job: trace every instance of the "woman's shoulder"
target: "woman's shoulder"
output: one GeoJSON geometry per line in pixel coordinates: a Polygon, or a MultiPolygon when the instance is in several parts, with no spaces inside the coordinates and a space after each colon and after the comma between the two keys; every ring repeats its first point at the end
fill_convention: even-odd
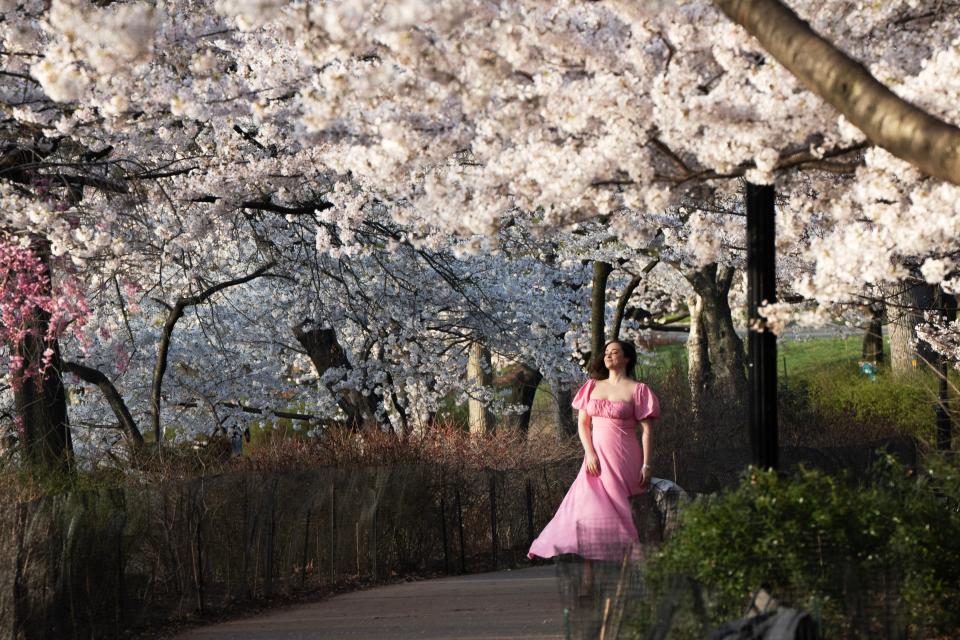
{"type": "Polygon", "coordinates": [[[636,397],[653,394],[652,390],[648,384],[642,381],[637,380],[633,389],[633,395],[636,397]]]}

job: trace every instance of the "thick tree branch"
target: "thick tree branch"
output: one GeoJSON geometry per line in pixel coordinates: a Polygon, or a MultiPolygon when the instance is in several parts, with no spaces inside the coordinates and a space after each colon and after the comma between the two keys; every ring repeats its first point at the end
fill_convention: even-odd
{"type": "Polygon", "coordinates": [[[763,48],[781,63],[813,92],[836,108],[872,142],[930,175],[960,185],[960,129],[930,114],[899,97],[873,77],[868,70],[815,32],[789,8],[777,0],[714,0],[714,4],[759,41],[763,48]]]}
{"type": "MultiPolygon", "coordinates": [[[[302,203],[292,206],[281,205],[267,201],[245,201],[240,203],[239,208],[265,211],[285,215],[312,215],[316,212],[332,208],[333,204],[329,202],[320,200],[322,201],[302,203]]],[[[215,196],[206,195],[190,199],[190,202],[199,203],[213,203],[221,199],[215,196]]]]}
{"type": "Polygon", "coordinates": [[[613,320],[613,326],[610,335],[610,340],[619,340],[619,336],[623,319],[627,304],[633,293],[642,280],[644,276],[650,273],[660,261],[658,259],[654,259],[643,268],[641,272],[633,277],[624,289],[618,301],[613,320]]]}
{"type": "Polygon", "coordinates": [[[112,382],[99,370],[75,362],[63,362],[63,371],[74,375],[85,382],[96,385],[103,394],[114,413],[129,444],[134,448],[141,448],[144,443],[144,439],[123,399],[112,382]]]}
{"type": "Polygon", "coordinates": [[[606,290],[608,277],[614,268],[609,263],[597,260],[593,262],[593,271],[591,295],[591,357],[602,357],[605,343],[604,326],[604,320],[606,304],[606,290]]]}
{"type": "Polygon", "coordinates": [[[167,361],[171,338],[176,324],[187,307],[201,304],[216,293],[230,287],[246,283],[263,275],[277,263],[271,261],[249,274],[232,280],[219,283],[194,296],[180,298],[169,311],[162,330],[151,390],[151,412],[152,426],[157,447],[161,446],[160,406],[162,382],[167,366],[167,361]]]}

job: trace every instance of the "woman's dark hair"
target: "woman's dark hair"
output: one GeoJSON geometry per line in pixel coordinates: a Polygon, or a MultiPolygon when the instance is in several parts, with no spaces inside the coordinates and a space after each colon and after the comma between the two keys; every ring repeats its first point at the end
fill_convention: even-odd
{"type": "Polygon", "coordinates": [[[637,355],[635,346],[632,343],[621,340],[613,340],[606,343],[600,353],[592,356],[588,368],[588,372],[591,378],[598,380],[606,380],[609,376],[609,371],[604,363],[604,354],[608,346],[615,343],[620,345],[627,362],[625,374],[632,379],[635,379],[635,372],[637,361],[637,355]]]}

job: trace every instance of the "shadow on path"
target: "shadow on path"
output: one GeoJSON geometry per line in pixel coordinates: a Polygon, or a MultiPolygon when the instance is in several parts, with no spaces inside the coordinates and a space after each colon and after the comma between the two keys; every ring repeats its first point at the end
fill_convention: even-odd
{"type": "Polygon", "coordinates": [[[506,639],[562,639],[562,613],[555,567],[550,565],[526,569],[421,581],[381,587],[340,595],[314,604],[302,605],[255,617],[199,628],[176,636],[171,640],[226,640],[230,639],[273,640],[309,640],[332,639],[373,640],[506,639]]]}

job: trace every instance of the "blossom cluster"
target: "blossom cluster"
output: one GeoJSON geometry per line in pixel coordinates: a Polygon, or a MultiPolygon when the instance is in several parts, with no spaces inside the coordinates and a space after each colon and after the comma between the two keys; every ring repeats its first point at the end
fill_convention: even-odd
{"type": "Polygon", "coordinates": [[[35,340],[43,349],[40,359],[34,359],[16,348],[11,349],[8,361],[9,377],[14,388],[24,384],[27,379],[45,376],[54,356],[54,342],[72,325],[73,332],[79,332],[86,323],[90,313],[83,290],[77,281],[66,277],[54,287],[51,283],[47,266],[30,246],[12,238],[4,238],[0,244],[0,343],[12,348],[35,340]]]}

